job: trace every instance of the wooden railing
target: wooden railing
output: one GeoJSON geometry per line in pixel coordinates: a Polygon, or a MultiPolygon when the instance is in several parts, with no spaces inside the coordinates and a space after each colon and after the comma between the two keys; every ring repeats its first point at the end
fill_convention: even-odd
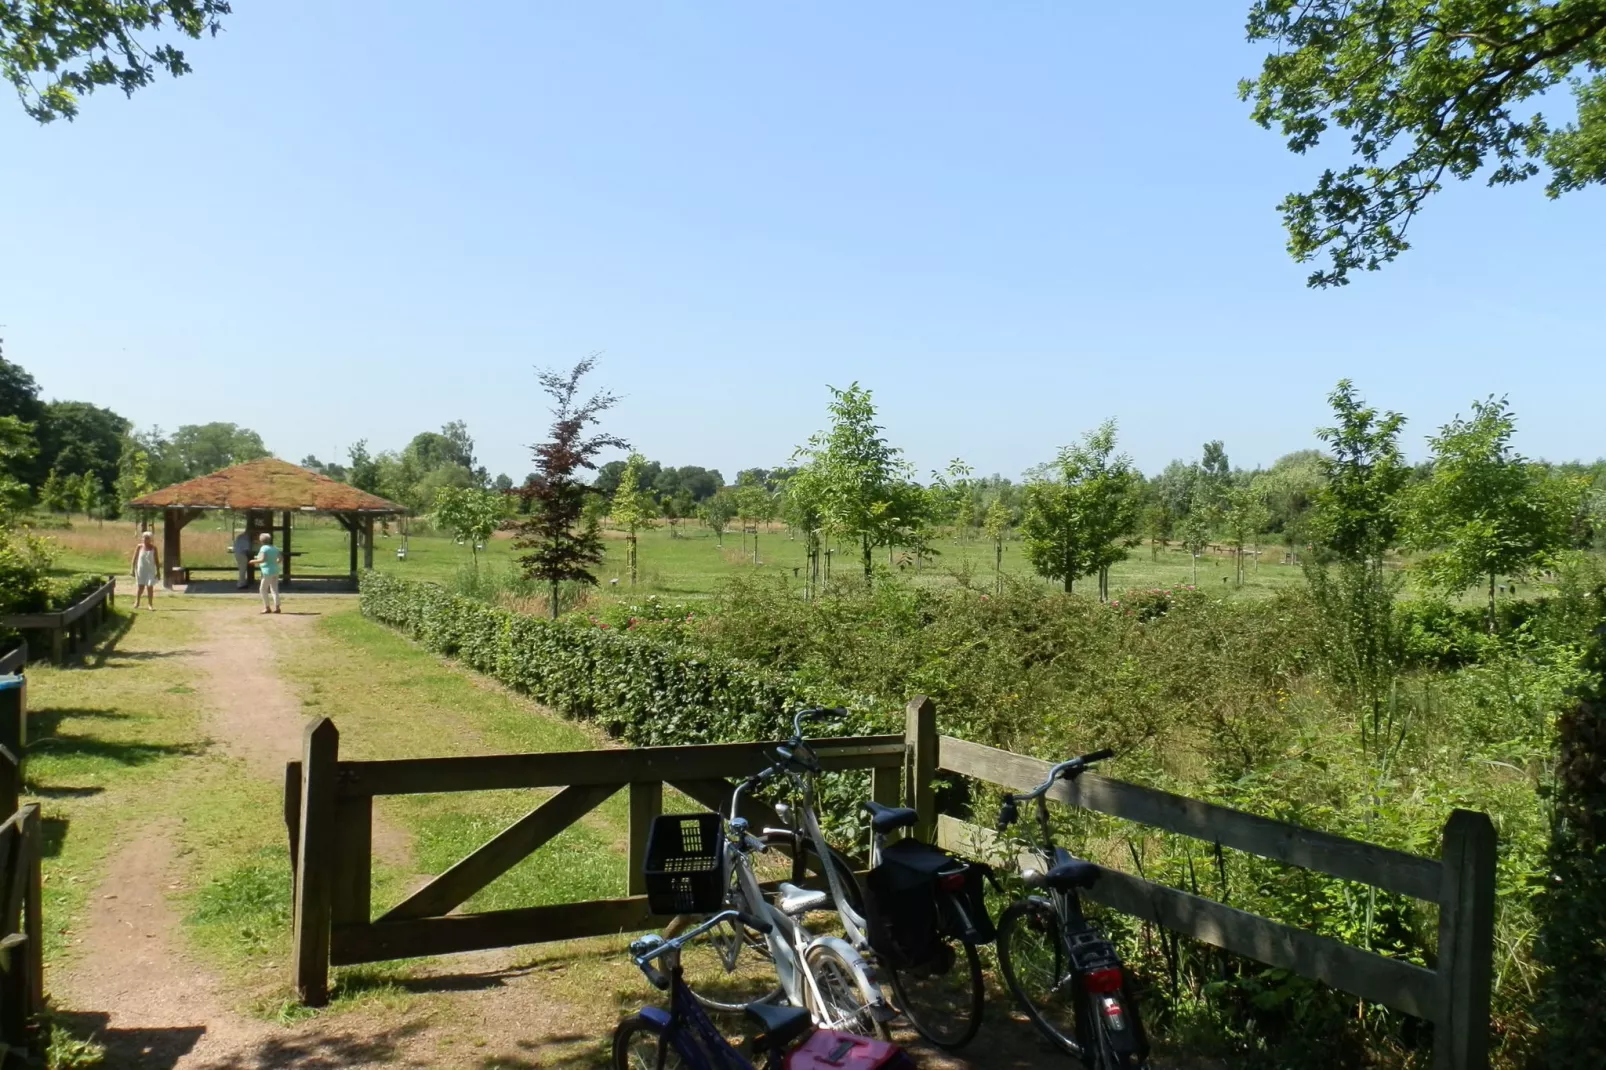
{"type": "Polygon", "coordinates": [[[0,619],[0,625],[19,631],[44,631],[50,633],[52,662],[61,665],[67,652],[77,653],[82,643],[87,641],[104,621],[108,610],[115,605],[116,578],[109,577],[107,582],[69,608],[55,612],[13,615],[0,619]]]}
{"type": "MultiPolygon", "coordinates": [[[[317,1005],[328,998],[328,967],[645,930],[667,922],[650,914],[640,881],[648,827],[661,810],[665,783],[713,810],[728,807],[732,781],[766,766],[773,742],[380,761],[341,761],[335,724],[321,718],[307,725],[303,760],[287,765],[285,811],[295,872],[294,980],[302,1000],[317,1005]],[[558,787],[562,790],[377,919],[371,908],[372,799],[377,795],[558,787]],[[448,913],[614,793],[629,788],[629,896],[615,899],[466,914],[448,913]]],[[[1087,898],[1170,930],[1434,1022],[1436,1070],[1482,1070],[1487,1064],[1496,838],[1486,814],[1456,810],[1445,824],[1442,859],[1432,860],[1089,773],[1051,789],[1050,799],[1440,905],[1438,968],[1429,970],[1106,867],[1087,898]]],[[[903,734],[812,741],[828,770],[871,769],[871,796],[884,803],[906,802],[922,815],[917,831],[961,852],[1004,850],[992,832],[935,813],[932,782],[941,772],[966,776],[1014,790],[1029,789],[1044,780],[1051,763],[937,734],[934,704],[918,697],[909,704],[903,734]]],[[[774,819],[767,807],[752,801],[744,815],[756,822],[774,819]]]]}
{"type": "Polygon", "coordinates": [[[38,804],[18,808],[18,792],[21,781],[18,754],[0,744],[0,811],[8,815],[0,826],[0,1066],[33,1064],[45,1053],[42,1026],[44,1009],[42,919],[41,824],[38,804]]]}

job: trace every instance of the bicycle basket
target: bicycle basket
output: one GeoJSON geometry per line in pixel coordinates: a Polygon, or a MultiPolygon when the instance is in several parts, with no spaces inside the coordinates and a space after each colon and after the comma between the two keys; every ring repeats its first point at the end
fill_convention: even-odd
{"type": "Polygon", "coordinates": [[[644,874],[650,909],[654,914],[664,915],[712,913],[723,908],[727,889],[723,835],[723,818],[716,813],[685,815],[662,815],[654,819],[649,834],[644,874]]]}

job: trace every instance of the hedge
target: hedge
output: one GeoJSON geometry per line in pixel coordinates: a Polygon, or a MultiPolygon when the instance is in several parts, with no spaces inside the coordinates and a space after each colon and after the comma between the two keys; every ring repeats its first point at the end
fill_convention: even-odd
{"type": "Polygon", "coordinates": [[[440,586],[367,571],[361,575],[360,602],[364,616],[398,628],[435,652],[455,658],[569,717],[596,722],[614,736],[638,746],[785,738],[793,710],[812,705],[841,705],[854,709],[847,719],[822,729],[847,735],[890,731],[896,717],[855,695],[805,693],[797,679],[753,664],[716,656],[664,638],[599,627],[583,619],[549,620],[511,611],[453,593],[440,586]]]}

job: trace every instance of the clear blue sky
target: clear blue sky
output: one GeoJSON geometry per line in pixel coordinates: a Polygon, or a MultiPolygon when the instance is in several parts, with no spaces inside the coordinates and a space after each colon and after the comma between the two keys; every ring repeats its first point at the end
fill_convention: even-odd
{"type": "Polygon", "coordinates": [[[654,459],[722,467],[778,464],[824,420],[825,383],[870,385],[892,438],[923,472],[960,455],[981,471],[1015,475],[1109,415],[1120,420],[1123,447],[1149,472],[1219,436],[1235,464],[1252,465],[1311,444],[1333,381],[1352,376],[1373,402],[1405,411],[1412,445],[1478,396],[1508,392],[1521,418],[1520,448],[1555,460],[1603,454],[1606,190],[1548,202],[1539,188],[1451,187],[1417,223],[1410,254],[1340,292],[1311,292],[1286,252],[1275,203],[1320,170],[1249,121],[1234,84],[1259,64],[1241,31],[1248,0],[1103,5],[1019,4],[490,3],[471,5],[282,1],[238,4],[223,37],[189,46],[195,73],[125,98],[107,91],[88,100],[78,121],[37,128],[12,102],[0,102],[0,318],[8,357],[32,370],[49,396],[107,404],[143,426],[226,420],[256,428],[282,457],[339,455],[358,437],[385,449],[454,418],[466,419],[489,469],[521,477],[548,418],[531,369],[605,351],[596,382],[628,395],[608,423],[654,459]]]}

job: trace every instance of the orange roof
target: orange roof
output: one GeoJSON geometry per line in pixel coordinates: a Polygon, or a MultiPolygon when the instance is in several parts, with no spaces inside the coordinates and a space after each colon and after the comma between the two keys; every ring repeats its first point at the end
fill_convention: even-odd
{"type": "Polygon", "coordinates": [[[370,513],[397,514],[407,512],[405,507],[301,467],[271,457],[239,464],[147,494],[129,503],[137,508],[262,509],[309,511],[328,513],[370,513]]]}

